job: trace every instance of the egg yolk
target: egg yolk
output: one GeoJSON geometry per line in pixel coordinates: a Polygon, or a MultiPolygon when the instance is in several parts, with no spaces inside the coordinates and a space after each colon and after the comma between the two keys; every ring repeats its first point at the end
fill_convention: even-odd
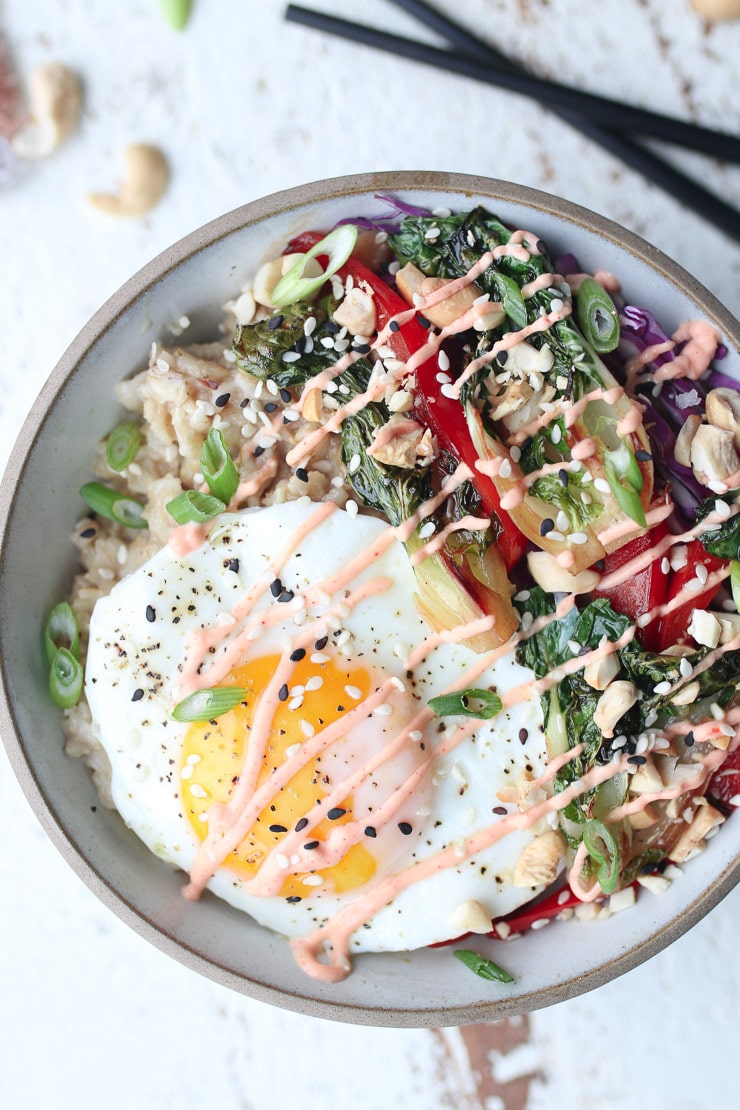
{"type": "MultiPolygon", "coordinates": [[[[332,660],[319,663],[311,662],[309,653],[295,665],[289,690],[303,686],[304,691],[279,702],[273,717],[271,731],[258,779],[259,787],[289,758],[296,758],[297,771],[284,788],[278,789],[235,851],[223,862],[226,867],[247,878],[253,878],[270,852],[280,850],[280,842],[304,817],[312,820],[332,786],[319,755],[298,767],[299,746],[307,742],[308,725],[315,734],[335,722],[372,691],[370,675],[360,667],[342,669],[332,660]],[[294,703],[301,696],[301,706],[294,703]]],[[[185,738],[180,772],[187,817],[200,840],[206,839],[208,810],[213,803],[228,803],[237,784],[246,757],[253,717],[260,694],[272,677],[279,662],[278,656],[265,656],[233,670],[224,686],[234,684],[247,690],[245,702],[216,720],[191,724],[185,738]]],[[[324,888],[340,893],[361,887],[375,872],[375,859],[361,843],[352,846],[334,866],[320,868],[324,888]]],[[[311,841],[325,842],[332,828],[352,818],[352,798],[345,799],[305,833],[311,841]]],[[[311,872],[287,875],[280,892],[283,897],[305,897],[309,888],[303,881],[311,872]]]]}

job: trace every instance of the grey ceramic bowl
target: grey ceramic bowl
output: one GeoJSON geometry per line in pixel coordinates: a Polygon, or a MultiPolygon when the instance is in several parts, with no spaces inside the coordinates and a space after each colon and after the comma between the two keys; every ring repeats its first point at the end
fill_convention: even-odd
{"type": "Polygon", "coordinates": [[[662,898],[643,894],[634,909],[600,923],[558,923],[503,948],[491,941],[491,952],[516,976],[513,985],[491,984],[472,975],[445,949],[358,957],[349,979],[337,985],[320,984],[297,971],[286,943],[211,895],[195,906],[180,896],[184,878],[150,854],[116,814],[97,806],[94,789],[82,763],[64,757],[59,715],[47,697],[38,635],[49,607],[65,593],[74,567],[74,553],[67,536],[83,508],[75,492],[87,478],[94,444],[119,418],[112,386],[145,363],[151,340],[167,336],[167,324],[186,313],[193,322],[187,340],[214,336],[223,304],[250,275],[263,256],[303,228],[329,226],[342,217],[384,211],[374,194],[388,192],[427,207],[467,208],[481,201],[511,224],[537,231],[555,254],[572,250],[587,269],[600,268],[617,273],[632,302],[648,305],[669,330],[691,315],[707,318],[720,330],[731,351],[722,368],[740,377],[740,325],[703,287],[657,250],[615,224],[555,197],[499,181],[453,174],[409,172],[347,177],[290,190],[239,208],[189,235],[145,267],[97,312],[59,362],[37,400],[14,449],[1,489],[0,664],[2,672],[0,728],[17,776],[39,820],[71,866],[103,902],[144,937],[187,966],[238,991],[282,1007],[347,1022],[405,1026],[450,1025],[489,1020],[542,1007],[596,987],[644,961],[698,922],[740,879],[740,818],[734,817],[662,898]]]}

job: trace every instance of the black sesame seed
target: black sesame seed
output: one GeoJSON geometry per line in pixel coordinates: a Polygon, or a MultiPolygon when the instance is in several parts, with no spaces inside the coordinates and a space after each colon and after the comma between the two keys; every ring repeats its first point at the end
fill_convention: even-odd
{"type": "Polygon", "coordinates": [[[233,558],[224,563],[225,567],[235,573],[238,573],[240,564],[238,558],[233,558]]]}
{"type": "Polygon", "coordinates": [[[568,487],[568,472],[562,467],[558,472],[558,477],[564,487],[568,487]]]}
{"type": "Polygon", "coordinates": [[[307,842],[302,846],[307,850],[313,850],[319,847],[319,840],[314,840],[307,842]]]}
{"type": "Polygon", "coordinates": [[[253,457],[256,458],[260,457],[264,452],[265,448],[259,446],[254,449],[253,457]]]}
{"type": "Polygon", "coordinates": [[[287,684],[283,684],[280,689],[278,695],[280,701],[285,701],[288,699],[289,693],[287,684]]]}
{"type": "Polygon", "coordinates": [[[497,806],[492,809],[492,813],[498,815],[506,815],[508,811],[507,811],[506,807],[502,806],[497,806]]]}
{"type": "Polygon", "coordinates": [[[634,765],[640,766],[646,763],[646,757],[641,755],[632,755],[634,756],[629,756],[627,762],[634,765]]]}
{"type": "Polygon", "coordinates": [[[410,835],[413,830],[413,826],[408,822],[403,821],[398,823],[398,827],[403,835],[410,835]]]}
{"type": "Polygon", "coordinates": [[[314,646],[317,651],[322,651],[326,646],[328,642],[328,636],[326,636],[321,638],[315,642],[314,646]]]}
{"type": "Polygon", "coordinates": [[[240,403],[240,408],[243,409],[247,407],[250,403],[250,398],[244,398],[240,403]]]}
{"type": "Polygon", "coordinates": [[[93,527],[89,527],[84,529],[81,533],[81,538],[89,539],[94,537],[97,533],[97,530],[93,527]]]}
{"type": "Polygon", "coordinates": [[[505,349],[496,353],[496,359],[497,363],[501,366],[505,365],[508,359],[508,353],[505,349]]]}
{"type": "Polygon", "coordinates": [[[270,591],[273,597],[278,597],[283,590],[283,587],[280,579],[275,579],[270,586],[270,591]]]}
{"type": "Polygon", "coordinates": [[[298,648],[293,651],[290,656],[290,661],[294,662],[298,662],[302,660],[306,655],[306,650],[303,648],[298,648]]]}
{"type": "Polygon", "coordinates": [[[522,744],[526,743],[529,734],[527,728],[521,728],[519,731],[519,739],[522,744]]]}
{"type": "Polygon", "coordinates": [[[341,330],[339,324],[332,320],[327,320],[324,325],[324,329],[328,334],[333,335],[337,334],[341,330]]]}
{"type": "Polygon", "coordinates": [[[287,828],[280,824],[274,824],[269,826],[269,831],[273,833],[283,833],[287,832],[287,828]]]}
{"type": "Polygon", "coordinates": [[[302,467],[296,468],[295,477],[302,482],[307,483],[308,481],[308,474],[306,469],[302,467]]]}
{"type": "Polygon", "coordinates": [[[364,830],[364,834],[369,838],[377,838],[377,833],[376,829],[372,826],[367,826],[364,830]]]}
{"type": "Polygon", "coordinates": [[[340,807],[334,807],[328,811],[327,816],[328,820],[337,820],[346,814],[346,810],[340,807]]]}
{"type": "Polygon", "coordinates": [[[144,696],[144,690],[141,688],[137,688],[134,692],[132,696],[132,702],[137,702],[141,700],[144,696]]]}
{"type": "Polygon", "coordinates": [[[146,619],[149,623],[153,623],[156,619],[156,612],[153,606],[148,605],[146,609],[146,619]]]}
{"type": "Polygon", "coordinates": [[[695,737],[693,731],[689,731],[684,738],[684,742],[687,747],[693,746],[695,742],[695,737]]]}
{"type": "Polygon", "coordinates": [[[638,449],[635,453],[635,458],[639,461],[652,461],[652,455],[648,452],[642,449],[638,449]]]}
{"type": "Polygon", "coordinates": [[[365,354],[370,352],[371,348],[369,344],[363,343],[361,344],[353,344],[353,349],[357,352],[361,354],[365,354]]]}
{"type": "Polygon", "coordinates": [[[293,600],[294,596],[294,592],[288,589],[284,589],[277,598],[278,603],[287,603],[293,600]]]}
{"type": "Polygon", "coordinates": [[[547,247],[543,240],[539,239],[536,244],[536,250],[541,254],[547,253],[547,247]]]}
{"type": "Polygon", "coordinates": [[[280,397],[282,401],[286,404],[290,403],[292,399],[291,394],[289,390],[285,388],[280,388],[280,397]]]}
{"type": "Polygon", "coordinates": [[[555,522],[550,518],[545,518],[540,525],[539,531],[541,536],[545,536],[555,528],[555,522]]]}
{"type": "Polygon", "coordinates": [[[277,409],[277,404],[273,402],[269,402],[264,405],[264,411],[270,414],[274,413],[277,409]]]}
{"type": "Polygon", "coordinates": [[[269,330],[275,330],[279,328],[282,324],[284,318],[282,314],[276,314],[271,317],[268,321],[267,325],[269,330]]]}
{"type": "Polygon", "coordinates": [[[417,315],[416,319],[420,325],[426,329],[430,329],[431,325],[430,321],[425,317],[421,315],[417,315]]]}
{"type": "Polygon", "coordinates": [[[344,712],[346,708],[342,705],[337,705],[336,710],[338,712],[344,712]]]}
{"type": "Polygon", "coordinates": [[[302,831],[308,824],[308,819],[305,817],[301,817],[297,822],[295,826],[295,831],[298,832],[302,831]]]}
{"type": "Polygon", "coordinates": [[[230,399],[230,393],[225,393],[217,397],[214,403],[215,403],[216,407],[221,408],[225,407],[228,403],[230,399]]]}
{"type": "Polygon", "coordinates": [[[293,904],[300,903],[302,900],[301,896],[297,896],[293,895],[286,898],[287,903],[293,904]]]}
{"type": "Polygon", "coordinates": [[[400,327],[399,323],[395,320],[391,320],[389,324],[389,329],[390,327],[391,332],[398,332],[400,327]]]}

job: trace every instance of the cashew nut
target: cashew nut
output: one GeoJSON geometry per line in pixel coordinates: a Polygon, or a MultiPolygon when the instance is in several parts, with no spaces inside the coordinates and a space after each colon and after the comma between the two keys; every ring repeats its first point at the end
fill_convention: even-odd
{"type": "Polygon", "coordinates": [[[703,423],[701,417],[697,415],[689,415],[679,431],[674,446],[674,457],[679,464],[688,468],[691,466],[691,445],[697,430],[703,423]]]}
{"type": "Polygon", "coordinates": [[[583,675],[586,683],[594,689],[604,691],[617,676],[620,670],[619,658],[616,652],[610,652],[601,656],[587,665],[584,669],[583,675]]]}
{"type": "Polygon", "coordinates": [[[593,715],[593,720],[606,739],[614,736],[614,727],[617,723],[639,699],[639,692],[634,684],[626,680],[616,680],[609,685],[599,699],[593,715]]]}
{"type": "Polygon", "coordinates": [[[691,463],[695,476],[703,484],[724,482],[740,470],[740,457],[735,449],[733,433],[710,424],[702,424],[696,431],[691,443],[691,463]]]}
{"type": "Polygon", "coordinates": [[[710,391],[706,398],[706,416],[710,424],[733,433],[735,447],[740,449],[740,396],[732,389],[720,387],[710,391]]]}
{"type": "Polygon", "coordinates": [[[562,834],[555,830],[549,830],[534,839],[524,850],[516,863],[514,874],[514,885],[518,887],[527,887],[551,883],[557,876],[561,862],[566,856],[566,843],[562,834]]]}
{"type": "Polygon", "coordinates": [[[449,916],[449,924],[455,929],[459,929],[461,933],[468,933],[486,934],[491,930],[492,920],[491,915],[479,901],[469,900],[456,907],[449,916]]]}
{"type": "Polygon", "coordinates": [[[692,6],[697,13],[710,20],[729,20],[740,17],[740,0],[691,0],[692,6]]]}
{"type": "Polygon", "coordinates": [[[716,616],[705,610],[693,609],[687,631],[690,636],[699,644],[713,649],[718,646],[721,632],[721,626],[716,616]]]}
{"type": "Polygon", "coordinates": [[[573,594],[587,593],[594,589],[598,582],[600,577],[597,571],[586,569],[574,575],[559,564],[555,556],[546,551],[535,551],[528,554],[527,559],[529,570],[536,583],[547,592],[551,593],[560,592],[565,592],[573,594]]]}
{"type": "MultiPolygon", "coordinates": [[[[472,283],[462,287],[448,297],[430,306],[424,306],[424,316],[436,326],[443,327],[453,323],[471,309],[476,301],[484,293],[480,287],[472,283]]],[[[448,284],[454,279],[427,276],[412,263],[408,263],[396,273],[396,281],[399,290],[408,303],[413,303],[415,296],[425,297],[448,284]]],[[[497,322],[501,323],[504,317],[502,309],[496,316],[497,322]]],[[[486,313],[493,312],[495,305],[491,304],[485,308],[486,313]]]]}
{"type": "Polygon", "coordinates": [[[709,804],[698,807],[690,825],[681,835],[668,853],[669,858],[676,863],[683,863],[691,856],[705,847],[705,838],[712,828],[724,822],[725,818],[720,812],[709,804]]]}
{"type": "Polygon", "coordinates": [[[150,144],[130,144],[125,150],[126,171],[119,193],[92,193],[88,198],[91,204],[107,214],[119,217],[132,217],[141,215],[152,209],[158,202],[166,190],[169,180],[169,169],[164,155],[160,149],[150,144]]]}
{"type": "Polygon", "coordinates": [[[40,66],[31,74],[29,86],[30,118],[13,139],[13,146],[16,153],[23,158],[39,158],[47,156],[63,143],[77,125],[82,108],[82,88],[78,76],[66,66],[57,62],[40,66]]]}

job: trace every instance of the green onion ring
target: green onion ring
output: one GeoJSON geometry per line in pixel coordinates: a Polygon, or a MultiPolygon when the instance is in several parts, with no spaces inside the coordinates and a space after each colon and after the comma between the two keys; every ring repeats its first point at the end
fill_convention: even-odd
{"type": "Polygon", "coordinates": [[[189,489],[167,503],[166,510],[178,525],[193,523],[205,523],[226,510],[226,504],[217,497],[189,489]]]}
{"type": "Polygon", "coordinates": [[[110,469],[116,472],[121,472],[133,461],[137,454],[141,445],[142,438],[140,426],[132,421],[126,421],[119,424],[110,435],[106,444],[106,460],[110,469]]]}
{"type": "Polygon", "coordinates": [[[239,477],[235,465],[228,452],[221,431],[215,428],[211,428],[204,442],[201,452],[201,470],[212,494],[225,504],[229,503],[236,492],[239,484],[239,477]]]}
{"type": "Polygon", "coordinates": [[[515,982],[513,976],[494,962],[471,950],[460,949],[453,952],[454,956],[480,977],[487,980],[493,980],[505,983],[515,982]]]}
{"type": "Polygon", "coordinates": [[[59,649],[65,646],[75,659],[79,659],[79,629],[77,619],[70,605],[66,602],[61,602],[52,609],[47,619],[44,630],[44,640],[46,655],[49,666],[51,666],[59,649]]]}
{"type": "Polygon", "coordinates": [[[212,720],[230,711],[246,699],[248,693],[247,689],[236,687],[215,687],[198,690],[178,703],[173,710],[172,717],[178,722],[192,722],[212,720]]]}
{"type": "Polygon", "coordinates": [[[82,693],[84,676],[82,665],[68,649],[61,647],[56,651],[52,662],[49,677],[49,693],[55,705],[63,709],[69,709],[76,705],[82,693]]]}
{"type": "Polygon", "coordinates": [[[576,294],[578,320],[584,336],[598,353],[607,353],[615,350],[619,342],[620,330],[618,313],[612,299],[603,287],[592,277],[586,277],[580,285],[576,294]]]}
{"type": "Polygon", "coordinates": [[[583,835],[583,842],[589,856],[597,865],[597,879],[602,890],[606,894],[611,894],[616,890],[619,878],[619,853],[615,838],[611,832],[603,822],[591,819],[585,823],[583,835]]]}
{"type": "Polygon", "coordinates": [[[93,511],[117,523],[132,528],[141,529],[149,527],[143,516],[143,505],[139,502],[116,490],[97,482],[91,482],[82,486],[79,493],[93,511]]]}
{"type": "Polygon", "coordinates": [[[309,250],[278,282],[271,294],[271,302],[278,307],[283,307],[305,299],[317,291],[331,275],[335,273],[348,259],[357,241],[358,229],[355,225],[347,224],[336,228],[309,250]],[[308,261],[320,255],[328,255],[328,263],[323,273],[316,277],[304,277],[305,268],[308,261]]]}
{"type": "Polygon", "coordinates": [[[471,688],[467,690],[431,698],[428,704],[437,717],[457,715],[486,720],[493,718],[502,710],[503,704],[498,694],[491,690],[471,688]]]}

